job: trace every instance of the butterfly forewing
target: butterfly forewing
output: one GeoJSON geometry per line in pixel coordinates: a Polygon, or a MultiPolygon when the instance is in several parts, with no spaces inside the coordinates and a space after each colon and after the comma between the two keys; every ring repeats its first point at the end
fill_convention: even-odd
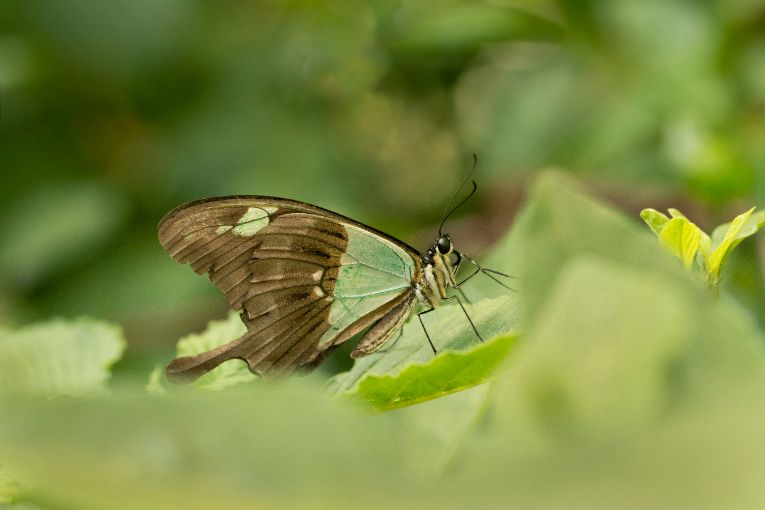
{"type": "Polygon", "coordinates": [[[239,358],[247,362],[251,370],[259,373],[282,372],[316,361],[320,354],[373,324],[406,300],[412,292],[412,283],[421,271],[420,256],[414,249],[371,228],[332,212],[296,201],[266,197],[225,197],[186,204],[167,215],[159,227],[160,243],[174,259],[190,265],[199,274],[207,272],[211,280],[225,294],[232,308],[242,311],[242,318],[249,330],[242,337],[217,349],[195,356],[175,359],[167,369],[168,376],[175,379],[195,378],[228,359],[239,358]]]}

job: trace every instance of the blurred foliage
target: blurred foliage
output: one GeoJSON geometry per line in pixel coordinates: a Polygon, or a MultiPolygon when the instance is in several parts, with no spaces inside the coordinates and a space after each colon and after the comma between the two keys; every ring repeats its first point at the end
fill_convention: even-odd
{"type": "MultiPolygon", "coordinates": [[[[177,357],[197,355],[225,344],[242,336],[247,331],[238,312],[231,311],[226,321],[214,321],[210,323],[205,331],[199,334],[193,334],[179,340],[176,352],[177,357]]],[[[250,372],[245,364],[238,360],[229,360],[193,382],[195,388],[203,390],[219,390],[240,384],[254,381],[257,377],[250,372]]],[[[164,370],[157,366],[150,376],[149,387],[161,392],[163,388],[164,370]]]]}
{"type": "Polygon", "coordinates": [[[430,242],[444,202],[469,166],[469,153],[478,152],[480,195],[466,209],[473,214],[451,226],[465,252],[481,251],[507,228],[527,177],[543,166],[560,166],[584,176],[629,211],[665,204],[698,212],[702,227],[722,223],[739,203],[765,202],[765,3],[761,0],[687,0],[438,2],[378,0],[372,2],[234,1],[223,6],[198,0],[108,0],[97,5],[81,0],[57,4],[25,0],[5,0],[0,7],[0,149],[2,218],[0,227],[0,322],[14,325],[55,315],[94,315],[123,324],[131,347],[125,370],[152,366],[151,357],[169,354],[175,339],[224,314],[225,307],[212,287],[163,255],[155,240],[155,226],[164,213],[186,200],[223,194],[263,194],[296,198],[337,210],[422,246],[430,242]]]}
{"type": "MultiPolygon", "coordinates": [[[[24,508],[252,507],[372,506],[570,508],[761,508],[764,303],[762,236],[755,236],[730,253],[722,269],[719,301],[656,243],[636,214],[643,209],[677,208],[707,232],[765,198],[765,0],[520,0],[278,1],[126,0],[49,2],[5,0],[0,4],[0,378],[0,501],[23,499],[24,508]],[[374,417],[362,416],[320,390],[328,378],[346,390],[362,380],[395,384],[409,376],[457,381],[456,366],[431,356],[419,330],[408,325],[399,344],[350,366],[341,348],[314,375],[284,384],[241,383],[213,394],[195,389],[162,392],[161,368],[153,374],[151,398],[142,389],[152,368],[171,359],[176,341],[226,313],[225,301],[209,282],[169,259],[156,241],[156,225],[165,213],[186,200],[225,194],[276,195],[317,204],[363,221],[421,248],[433,242],[444,204],[468,170],[473,151],[479,154],[478,193],[446,226],[460,250],[519,278],[514,295],[496,310],[481,299],[505,292],[487,278],[476,277],[465,290],[491,334],[524,331],[506,359],[499,353],[483,368],[501,360],[496,382],[374,417]],[[121,325],[128,349],[115,367],[109,397],[101,394],[125,343],[113,323],[121,325]],[[24,398],[28,395],[90,395],[43,402],[24,398]],[[594,201],[571,183],[570,174],[603,200],[594,201]],[[547,166],[563,169],[537,178],[547,166]]],[[[431,315],[435,342],[460,348],[476,344],[461,315],[447,308],[431,315]]],[[[242,327],[232,319],[186,339],[185,348],[197,349],[242,327]]],[[[229,375],[251,377],[232,364],[229,375]]],[[[210,376],[211,388],[228,385],[210,376]]]]}
{"type": "MultiPolygon", "coordinates": [[[[109,398],[62,398],[51,400],[0,397],[0,453],[14,482],[4,481],[5,497],[36,508],[252,508],[358,508],[360,502],[369,507],[576,509],[613,508],[759,509],[765,500],[762,484],[765,366],[763,335],[747,310],[724,292],[717,300],[638,224],[588,197],[562,175],[551,172],[538,181],[513,230],[492,256],[525,272],[520,286],[525,334],[512,346],[512,355],[496,351],[500,363],[490,383],[411,407],[372,416],[325,394],[318,374],[265,384],[262,380],[212,393],[189,388],[152,397],[140,388],[117,386],[109,398]],[[554,266],[542,254],[554,255],[554,266]],[[569,230],[565,218],[578,226],[569,230]]],[[[392,381],[417,366],[397,370],[398,346],[379,355],[369,374],[391,366],[392,381]]],[[[515,311],[501,307],[492,311],[497,320],[515,321],[515,311]]],[[[468,356],[502,344],[497,341],[459,352],[468,356]]],[[[474,342],[472,331],[464,327],[457,342],[474,342]]],[[[442,375],[434,369],[419,382],[437,382],[442,375]]],[[[451,317],[439,314],[432,327],[446,327],[451,317]]],[[[225,323],[216,323],[208,332],[225,331],[225,323]]],[[[435,359],[448,363],[455,351],[435,359]]]]}
{"type": "Polygon", "coordinates": [[[47,397],[64,396],[87,396],[102,391],[109,377],[111,366],[121,358],[126,345],[119,327],[87,319],[73,321],[54,320],[15,330],[0,329],[0,394],[21,394],[47,397]]]}

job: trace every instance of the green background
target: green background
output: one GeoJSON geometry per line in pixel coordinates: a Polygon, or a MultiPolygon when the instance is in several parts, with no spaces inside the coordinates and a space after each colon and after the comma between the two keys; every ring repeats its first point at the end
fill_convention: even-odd
{"type": "MultiPolygon", "coordinates": [[[[727,264],[718,301],[661,248],[637,214],[644,208],[678,208],[707,232],[753,206],[765,206],[765,2],[761,0],[289,1],[114,0],[53,2],[2,0],[0,18],[0,389],[34,395],[71,394],[102,385],[121,350],[118,330],[85,319],[17,330],[55,317],[104,319],[123,328],[128,350],[114,368],[115,399],[0,400],[0,505],[27,486],[44,488],[32,497],[33,508],[251,508],[252,501],[274,508],[367,507],[628,508],[762,508],[762,490],[765,291],[761,234],[741,244],[727,264]],[[370,224],[422,249],[434,241],[445,203],[471,167],[473,152],[479,156],[477,194],[446,225],[459,250],[519,277],[514,298],[475,305],[481,325],[504,334],[519,314],[523,331],[495,387],[482,386],[453,396],[371,418],[325,400],[320,390],[328,376],[350,366],[342,351],[313,375],[282,386],[148,398],[142,389],[152,369],[171,360],[177,339],[227,315],[225,300],[210,282],[171,260],[156,241],[156,225],[165,213],[185,201],[225,194],[274,195],[310,202],[370,224]]],[[[381,356],[381,366],[401,371],[407,362],[432,359],[419,331],[406,327],[401,349],[381,356]]],[[[446,308],[433,316],[441,345],[464,347],[476,342],[446,308]]],[[[488,280],[466,289],[475,298],[505,292],[488,280]]],[[[453,382],[448,359],[424,379],[453,382]]],[[[365,374],[367,360],[333,383],[340,386],[365,374]]]]}
{"type": "Polygon", "coordinates": [[[2,169],[0,239],[0,323],[21,324],[51,316],[90,315],[122,323],[130,340],[129,357],[138,361],[170,347],[177,337],[225,314],[224,304],[210,284],[169,260],[156,243],[155,227],[165,212],[187,200],[226,194],[257,194],[289,197],[320,205],[376,226],[422,249],[432,242],[444,204],[470,166],[470,153],[479,154],[479,193],[448,227],[461,250],[479,256],[510,224],[532,176],[550,165],[578,174],[604,198],[633,214],[644,207],[677,206],[707,229],[765,198],[765,6],[756,0],[683,1],[677,0],[478,2],[363,2],[130,0],[47,2],[5,0],[0,7],[0,165],[2,169]]]}

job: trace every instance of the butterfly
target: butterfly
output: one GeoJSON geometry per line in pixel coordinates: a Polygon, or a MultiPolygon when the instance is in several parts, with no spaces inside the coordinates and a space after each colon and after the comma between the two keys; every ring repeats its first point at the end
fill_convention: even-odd
{"type": "Polygon", "coordinates": [[[299,367],[315,365],[333,348],[362,332],[363,336],[350,355],[355,358],[372,353],[389,341],[416,308],[423,309],[418,316],[434,354],[436,349],[421,318],[444,300],[457,300],[478,339],[482,339],[458,295],[447,293],[478,273],[508,275],[482,267],[456,250],[449,235],[441,232],[446,216],[433,245],[423,254],[401,241],[362,223],[325,209],[295,200],[262,196],[230,196],[200,200],[183,205],[170,212],[158,227],[160,243],[172,258],[191,267],[197,274],[207,273],[214,285],[224,293],[231,307],[240,312],[247,331],[238,339],[199,355],[175,358],[165,369],[169,380],[187,383],[233,358],[244,360],[252,372],[263,375],[286,374],[299,367]],[[464,259],[476,266],[476,270],[462,282],[457,282],[457,273],[464,259]]]}

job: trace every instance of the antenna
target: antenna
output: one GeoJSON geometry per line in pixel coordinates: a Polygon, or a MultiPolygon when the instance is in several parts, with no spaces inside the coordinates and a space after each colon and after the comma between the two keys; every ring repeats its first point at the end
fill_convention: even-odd
{"type": "Polygon", "coordinates": [[[448,202],[444,212],[444,216],[439,228],[439,237],[442,237],[442,230],[445,223],[449,216],[462,206],[477,190],[477,183],[471,180],[473,187],[472,191],[456,206],[450,210],[449,209],[454,199],[476,170],[478,160],[477,155],[473,152],[473,163],[472,168],[455,191],[448,202]]]}

